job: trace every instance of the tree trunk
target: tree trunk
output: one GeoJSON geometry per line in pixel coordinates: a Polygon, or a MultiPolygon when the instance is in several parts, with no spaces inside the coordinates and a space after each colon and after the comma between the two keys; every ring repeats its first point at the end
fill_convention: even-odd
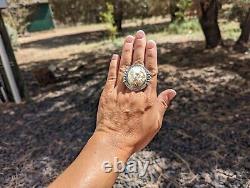
{"type": "Polygon", "coordinates": [[[218,23],[218,17],[219,9],[221,6],[218,0],[200,0],[199,4],[201,13],[199,17],[199,21],[201,25],[202,29],[206,39],[206,48],[214,48],[219,45],[222,44],[221,32],[220,31],[218,23]]]}
{"type": "Polygon", "coordinates": [[[171,22],[177,21],[176,20],[177,18],[176,13],[177,11],[178,13],[179,9],[177,5],[177,1],[175,0],[170,0],[170,2],[169,6],[170,10],[171,22]]]}
{"type": "Polygon", "coordinates": [[[122,27],[123,13],[123,4],[122,0],[115,0],[114,11],[114,19],[115,23],[114,23],[116,27],[118,32],[122,31],[122,27]]]}
{"type": "Polygon", "coordinates": [[[250,36],[250,9],[249,9],[245,19],[244,22],[241,23],[241,34],[239,38],[235,44],[234,48],[235,50],[243,53],[247,51],[248,51],[248,46],[247,46],[250,36]]]}

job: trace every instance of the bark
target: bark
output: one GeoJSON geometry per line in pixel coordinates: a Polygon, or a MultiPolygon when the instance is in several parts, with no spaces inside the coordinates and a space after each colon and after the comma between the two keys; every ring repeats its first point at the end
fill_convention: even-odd
{"type": "Polygon", "coordinates": [[[248,43],[250,35],[250,7],[246,16],[246,19],[241,24],[241,34],[239,38],[235,44],[234,48],[235,50],[243,53],[247,51],[248,51],[248,43]]]}
{"type": "Polygon", "coordinates": [[[221,34],[218,23],[218,16],[219,10],[221,6],[218,0],[200,0],[199,4],[201,13],[199,19],[203,32],[205,36],[206,42],[206,48],[214,48],[219,45],[222,44],[222,39],[221,34]]]}
{"type": "Polygon", "coordinates": [[[114,12],[114,19],[115,23],[114,23],[116,27],[118,32],[122,31],[122,27],[123,13],[123,4],[122,0],[117,0],[115,1],[114,12]]]}
{"type": "Polygon", "coordinates": [[[176,20],[177,18],[176,13],[177,11],[178,13],[179,9],[177,5],[177,1],[175,0],[170,0],[170,10],[171,22],[177,21],[176,20]]]}

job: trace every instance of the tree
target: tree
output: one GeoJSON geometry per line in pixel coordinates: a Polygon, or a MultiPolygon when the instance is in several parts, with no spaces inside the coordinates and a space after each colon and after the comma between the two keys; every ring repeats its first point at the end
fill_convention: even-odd
{"type": "Polygon", "coordinates": [[[247,44],[249,40],[250,34],[250,8],[247,14],[245,20],[242,24],[241,22],[241,34],[234,47],[235,50],[242,52],[246,52],[248,49],[247,44]]]}
{"type": "Polygon", "coordinates": [[[114,22],[118,32],[121,32],[122,30],[123,13],[123,0],[115,0],[114,7],[114,22]]]}
{"type": "Polygon", "coordinates": [[[175,21],[177,17],[176,14],[179,10],[178,6],[177,5],[177,1],[175,0],[170,0],[169,5],[171,20],[171,22],[174,22],[175,21]]]}
{"type": "Polygon", "coordinates": [[[105,11],[100,14],[101,19],[105,24],[106,22],[106,27],[108,34],[108,35],[110,38],[110,39],[114,40],[116,36],[117,32],[117,29],[115,25],[114,14],[114,8],[113,4],[109,3],[106,3],[106,11],[105,11]]]}
{"type": "Polygon", "coordinates": [[[205,36],[206,42],[206,48],[213,48],[221,44],[222,44],[222,39],[221,34],[218,23],[218,16],[219,10],[221,6],[220,2],[217,0],[200,0],[198,1],[199,11],[199,21],[201,25],[203,32],[205,36]]]}

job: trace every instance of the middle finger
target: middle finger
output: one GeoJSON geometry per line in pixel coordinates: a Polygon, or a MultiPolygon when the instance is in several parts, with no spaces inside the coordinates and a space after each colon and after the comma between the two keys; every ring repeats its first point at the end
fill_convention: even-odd
{"type": "Polygon", "coordinates": [[[146,43],[146,36],[144,32],[145,31],[140,30],[136,33],[135,38],[134,48],[133,59],[133,64],[138,63],[144,64],[145,55],[146,43]]]}

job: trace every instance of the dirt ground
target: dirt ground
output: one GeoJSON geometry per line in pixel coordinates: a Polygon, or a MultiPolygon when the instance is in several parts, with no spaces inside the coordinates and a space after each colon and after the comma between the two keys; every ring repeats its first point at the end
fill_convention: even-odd
{"type": "MultiPolygon", "coordinates": [[[[218,48],[214,50],[204,50],[204,43],[200,34],[194,35],[168,36],[163,34],[159,35],[154,33],[155,30],[160,31],[164,25],[160,23],[151,30],[152,26],[143,28],[158,42],[159,51],[159,91],[169,88],[174,88],[178,93],[176,99],[166,114],[162,129],[150,145],[144,150],[135,154],[131,159],[136,159],[141,161],[150,160],[150,165],[145,176],[139,178],[137,174],[121,173],[114,187],[118,188],[125,187],[157,187],[170,188],[175,187],[214,188],[250,188],[250,105],[249,101],[250,91],[250,54],[240,54],[233,52],[228,48],[218,48]]],[[[80,31],[72,34],[54,35],[50,33],[49,38],[41,37],[22,40],[21,48],[16,53],[17,58],[24,76],[32,101],[19,105],[7,104],[0,107],[0,187],[45,187],[63,170],[74,160],[94,130],[97,106],[99,97],[106,78],[109,59],[112,53],[120,51],[121,39],[113,42],[103,40],[106,31],[99,31],[91,32],[80,31]],[[40,86],[34,78],[31,71],[39,67],[46,67],[52,65],[56,66],[57,82],[46,86],[40,86]]],[[[125,30],[124,35],[136,31],[136,26],[125,30]]]]}

